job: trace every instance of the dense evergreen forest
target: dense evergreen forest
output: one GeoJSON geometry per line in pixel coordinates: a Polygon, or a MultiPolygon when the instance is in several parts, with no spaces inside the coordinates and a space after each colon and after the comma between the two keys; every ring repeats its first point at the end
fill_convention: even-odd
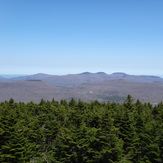
{"type": "Polygon", "coordinates": [[[97,100],[90,103],[86,103],[80,100],[76,102],[73,98],[69,101],[62,100],[58,102],[53,99],[52,101],[45,101],[42,99],[38,105],[32,102],[26,103],[17,103],[12,99],[0,103],[0,162],[3,163],[163,163],[163,103],[153,106],[149,103],[141,103],[138,99],[135,103],[130,94],[122,104],[109,102],[107,103],[99,103],[97,100]]]}

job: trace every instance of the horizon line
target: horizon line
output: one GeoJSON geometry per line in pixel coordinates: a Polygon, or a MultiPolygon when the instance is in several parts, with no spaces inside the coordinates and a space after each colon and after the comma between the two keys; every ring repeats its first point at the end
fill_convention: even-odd
{"type": "Polygon", "coordinates": [[[138,74],[132,73],[134,74],[122,72],[117,72],[107,73],[103,71],[96,72],[92,72],[86,71],[85,72],[75,73],[68,73],[62,74],[46,73],[42,72],[34,73],[23,73],[25,74],[21,73],[20,74],[18,73],[3,73],[1,74],[0,72],[0,77],[9,78],[23,76],[38,75],[38,74],[51,75],[63,76],[66,75],[72,75],[87,74],[101,74],[99,73],[108,75],[115,74],[123,74],[127,75],[142,76],[155,76],[163,78],[163,75],[159,74],[161,75],[147,74],[138,74]]]}

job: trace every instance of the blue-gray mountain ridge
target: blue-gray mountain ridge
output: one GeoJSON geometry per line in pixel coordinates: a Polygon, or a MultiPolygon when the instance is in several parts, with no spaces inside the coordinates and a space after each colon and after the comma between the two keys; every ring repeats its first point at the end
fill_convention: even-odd
{"type": "Polygon", "coordinates": [[[157,76],[152,76],[140,75],[138,76],[134,75],[130,75],[123,73],[119,73],[107,74],[103,72],[93,73],[87,72],[78,74],[58,75],[52,75],[40,73],[38,74],[8,78],[0,77],[0,101],[8,100],[13,97],[17,101],[27,102],[31,101],[38,102],[43,98],[46,100],[50,100],[54,97],[58,101],[62,99],[70,100],[71,98],[75,98],[76,100],[80,99],[89,102],[93,100],[98,100],[101,102],[113,101],[116,102],[122,102],[126,98],[128,94],[131,94],[135,99],[139,99],[143,102],[150,102],[154,104],[158,103],[163,100],[163,79],[157,76]]]}

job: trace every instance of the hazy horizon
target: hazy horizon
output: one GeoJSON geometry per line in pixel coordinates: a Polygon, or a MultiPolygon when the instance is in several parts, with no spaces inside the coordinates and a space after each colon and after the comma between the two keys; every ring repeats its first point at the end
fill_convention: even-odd
{"type": "Polygon", "coordinates": [[[15,1],[11,0],[2,0],[0,3],[0,45],[0,58],[1,62],[0,67],[0,74],[32,74],[41,73],[61,75],[70,74],[76,74],[84,72],[104,72],[108,74],[116,72],[123,72],[127,74],[138,75],[148,75],[163,76],[162,70],[163,66],[162,62],[163,60],[163,12],[162,8],[163,4],[162,0],[152,1],[154,0],[136,0],[138,1],[118,0],[115,1],[111,0],[84,0],[80,1],[72,0],[64,0],[60,1],[54,0],[24,0],[26,1],[19,0],[15,1]]]}
{"type": "MultiPolygon", "coordinates": [[[[24,76],[28,76],[37,74],[41,74],[54,75],[62,76],[65,75],[70,75],[71,74],[72,75],[86,73],[86,72],[73,73],[61,74],[56,74],[52,73],[54,74],[43,73],[39,72],[39,73],[23,74],[0,74],[0,77],[9,78],[19,77],[24,76]]],[[[109,73],[103,72],[101,73],[106,73],[108,75],[115,73],[123,73],[129,75],[142,76],[140,75],[147,76],[157,76],[163,78],[163,75],[157,75],[147,74],[149,75],[145,74],[130,74],[123,72],[115,72],[109,73]]],[[[98,72],[87,72],[90,73],[100,73],[98,72]]]]}

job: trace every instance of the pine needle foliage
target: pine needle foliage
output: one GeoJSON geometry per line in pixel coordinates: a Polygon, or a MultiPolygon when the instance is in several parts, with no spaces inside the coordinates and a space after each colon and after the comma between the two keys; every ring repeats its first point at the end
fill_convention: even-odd
{"type": "Polygon", "coordinates": [[[76,101],[72,99],[69,101],[62,100],[59,102],[52,99],[52,101],[46,101],[42,99],[39,104],[33,103],[32,101],[26,104],[24,103],[17,103],[12,99],[0,103],[0,162],[3,163],[141,163],[145,162],[154,163],[159,163],[163,162],[163,103],[154,106],[149,103],[141,103],[138,99],[135,103],[130,94],[122,104],[116,103],[101,103],[96,100],[90,103],[86,103],[80,100],[76,101]]]}

